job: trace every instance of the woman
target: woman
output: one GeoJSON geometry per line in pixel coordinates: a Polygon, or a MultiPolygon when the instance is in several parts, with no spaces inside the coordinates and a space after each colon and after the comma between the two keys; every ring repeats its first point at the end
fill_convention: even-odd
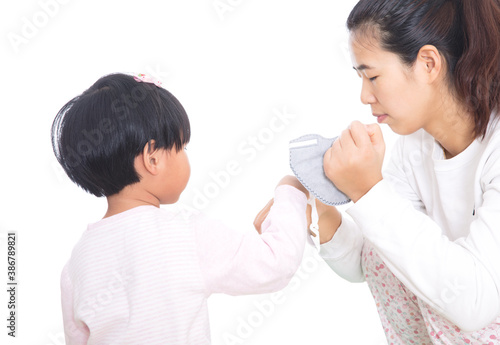
{"type": "Polygon", "coordinates": [[[379,123],[386,124],[401,137],[396,145],[387,169],[381,173],[385,145],[378,125],[363,126],[357,121],[345,130],[323,158],[326,176],[355,203],[346,211],[352,218],[343,217],[333,208],[322,207],[323,219],[320,223],[321,255],[333,270],[346,279],[354,282],[367,281],[374,297],[389,344],[500,344],[500,128],[497,123],[500,104],[500,1],[494,0],[360,0],[347,20],[354,68],[362,80],[361,102],[370,106],[379,123]]]}

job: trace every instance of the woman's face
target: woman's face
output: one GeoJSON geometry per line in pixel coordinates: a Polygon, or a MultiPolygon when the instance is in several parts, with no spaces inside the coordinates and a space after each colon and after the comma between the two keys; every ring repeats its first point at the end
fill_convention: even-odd
{"type": "Polygon", "coordinates": [[[351,54],[354,68],[362,79],[361,102],[371,106],[373,115],[377,117],[377,122],[389,125],[394,132],[403,135],[410,134],[427,125],[431,119],[431,115],[428,109],[433,95],[417,65],[407,68],[396,54],[382,50],[377,39],[371,38],[371,34],[361,35],[351,34],[350,40],[351,54]]]}

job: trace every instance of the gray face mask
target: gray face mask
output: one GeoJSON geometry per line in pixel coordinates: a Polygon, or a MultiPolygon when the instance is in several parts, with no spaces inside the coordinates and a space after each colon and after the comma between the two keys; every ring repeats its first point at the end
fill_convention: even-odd
{"type": "Polygon", "coordinates": [[[351,200],[335,186],[325,175],[323,165],[323,156],[337,138],[323,138],[321,135],[311,134],[306,135],[294,140],[290,141],[290,165],[293,172],[306,189],[311,193],[319,200],[323,203],[329,205],[340,205],[348,203],[351,200]]]}

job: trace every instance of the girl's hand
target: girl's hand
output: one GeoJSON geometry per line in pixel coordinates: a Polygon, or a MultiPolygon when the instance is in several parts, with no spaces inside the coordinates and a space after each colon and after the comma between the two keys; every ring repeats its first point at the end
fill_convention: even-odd
{"type": "MultiPolygon", "coordinates": [[[[257,215],[254,221],[254,226],[260,235],[261,233],[261,228],[262,224],[266,218],[269,213],[272,206],[274,202],[274,199],[271,199],[268,203],[257,215]]],[[[301,184],[296,177],[290,175],[286,175],[288,176],[283,177],[278,184],[278,186],[283,185],[289,185],[298,189],[303,192],[306,196],[306,198],[309,198],[309,192],[301,184]]]]}
{"type": "Polygon", "coordinates": [[[357,120],[351,124],[349,128],[343,131],[340,137],[333,143],[331,148],[324,154],[324,170],[326,175],[335,185],[339,189],[345,194],[355,203],[372,188],[376,184],[382,180],[382,167],[385,151],[385,145],[380,127],[376,124],[364,125],[357,120]]]}
{"type": "Polygon", "coordinates": [[[262,224],[267,217],[274,202],[274,199],[271,199],[267,204],[257,215],[255,219],[253,224],[255,228],[259,234],[263,234],[261,228],[262,224]]]}
{"type": "Polygon", "coordinates": [[[285,185],[289,185],[298,189],[304,193],[305,194],[307,199],[309,199],[309,192],[299,181],[296,177],[291,175],[287,175],[281,179],[277,186],[285,185]]]}
{"type": "MultiPolygon", "coordinates": [[[[320,244],[323,244],[330,241],[333,237],[341,223],[342,217],[339,211],[333,206],[325,205],[316,199],[315,201],[319,218],[318,223],[319,228],[320,244]]],[[[261,226],[269,213],[274,201],[272,198],[265,207],[259,212],[254,221],[254,226],[260,235],[261,233],[261,226]]],[[[312,210],[311,205],[308,204],[306,209],[307,225],[308,230],[311,223],[311,212],[312,210]]],[[[312,235],[315,236],[311,231],[308,232],[312,235]]]]}

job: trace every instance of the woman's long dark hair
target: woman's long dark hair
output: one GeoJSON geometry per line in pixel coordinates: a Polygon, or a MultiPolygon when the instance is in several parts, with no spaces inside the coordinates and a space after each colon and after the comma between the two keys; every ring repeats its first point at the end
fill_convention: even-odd
{"type": "Polygon", "coordinates": [[[448,69],[448,79],[454,93],[474,118],[476,137],[485,136],[491,113],[500,111],[500,0],[360,0],[349,16],[346,27],[352,32],[377,29],[382,49],[398,54],[405,64],[412,66],[416,60],[420,48],[427,44],[435,46],[446,60],[448,69]]]}

